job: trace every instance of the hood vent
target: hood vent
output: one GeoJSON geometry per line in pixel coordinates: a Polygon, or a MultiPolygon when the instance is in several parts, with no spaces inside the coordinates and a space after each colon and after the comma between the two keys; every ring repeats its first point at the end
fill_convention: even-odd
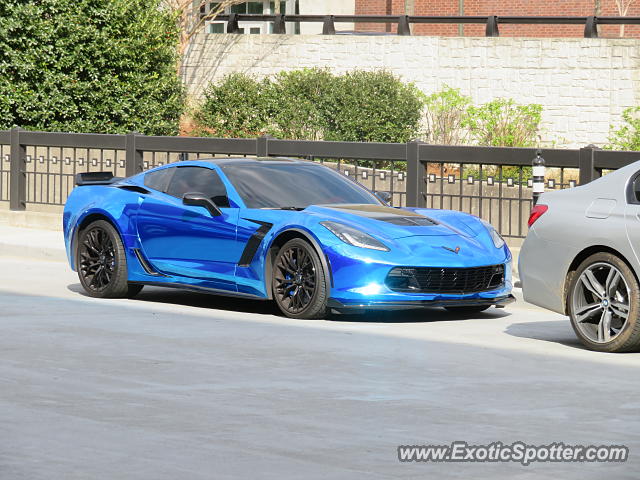
{"type": "Polygon", "coordinates": [[[439,223],[427,217],[409,216],[391,216],[387,217],[379,217],[375,219],[400,226],[433,226],[439,223]]]}

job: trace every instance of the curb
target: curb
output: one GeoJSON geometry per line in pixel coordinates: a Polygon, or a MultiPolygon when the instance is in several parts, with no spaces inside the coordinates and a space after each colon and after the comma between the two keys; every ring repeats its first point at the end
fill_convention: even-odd
{"type": "Polygon", "coordinates": [[[66,262],[66,252],[62,236],[62,232],[58,231],[29,229],[10,226],[5,223],[0,223],[0,257],[26,258],[26,259],[50,261],[62,262],[66,262]]]}
{"type": "Polygon", "coordinates": [[[60,232],[62,229],[62,213],[29,211],[30,210],[20,211],[2,210],[0,212],[0,225],[5,225],[10,227],[35,229],[60,232]]]}
{"type": "Polygon", "coordinates": [[[21,245],[8,244],[4,242],[0,241],[0,258],[19,258],[31,260],[62,262],[67,262],[66,253],[64,249],[48,248],[36,247],[21,245]]]}

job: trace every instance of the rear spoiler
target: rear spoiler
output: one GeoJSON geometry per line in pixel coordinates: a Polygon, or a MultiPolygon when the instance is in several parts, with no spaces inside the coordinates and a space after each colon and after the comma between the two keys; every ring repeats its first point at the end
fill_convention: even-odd
{"type": "Polygon", "coordinates": [[[86,173],[80,173],[76,174],[75,181],[76,186],[94,185],[107,185],[112,184],[122,179],[123,178],[113,176],[112,172],[88,172],[86,173]]]}

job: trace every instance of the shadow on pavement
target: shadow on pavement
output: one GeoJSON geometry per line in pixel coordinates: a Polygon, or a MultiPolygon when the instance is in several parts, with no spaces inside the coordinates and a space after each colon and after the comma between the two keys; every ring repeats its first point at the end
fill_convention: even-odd
{"type": "MultiPolygon", "coordinates": [[[[197,292],[184,289],[165,288],[153,286],[147,286],[133,299],[141,301],[179,305],[228,311],[280,316],[285,317],[273,302],[230,297],[197,292]]],[[[511,315],[508,311],[492,308],[484,312],[471,314],[453,313],[440,308],[426,308],[420,309],[385,311],[369,311],[351,314],[344,314],[332,313],[325,320],[342,322],[399,323],[411,323],[445,321],[456,321],[477,319],[500,318],[511,315]]],[[[79,282],[67,286],[68,290],[88,297],[79,282]]]]}
{"type": "Polygon", "coordinates": [[[506,328],[505,333],[517,337],[527,338],[549,342],[558,343],[563,345],[587,350],[578,339],[572,329],[569,320],[568,320],[516,323],[510,325],[506,328]]]}
{"type": "MultiPolygon", "coordinates": [[[[141,301],[159,303],[180,305],[229,311],[261,314],[270,315],[268,314],[277,315],[280,313],[277,308],[272,302],[230,297],[179,289],[147,286],[133,299],[141,301]]],[[[68,285],[68,290],[87,296],[80,283],[68,285]]]]}
{"type": "Polygon", "coordinates": [[[441,308],[433,307],[431,308],[426,308],[406,310],[384,311],[369,311],[359,314],[351,314],[333,315],[330,319],[335,321],[350,322],[403,323],[433,322],[444,321],[458,321],[480,319],[502,318],[511,315],[508,311],[492,308],[484,312],[469,314],[456,313],[450,312],[441,308]]]}

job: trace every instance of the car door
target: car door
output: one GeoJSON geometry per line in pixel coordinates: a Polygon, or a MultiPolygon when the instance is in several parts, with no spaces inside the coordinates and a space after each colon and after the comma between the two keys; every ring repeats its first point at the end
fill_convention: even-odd
{"type": "Polygon", "coordinates": [[[138,213],[137,228],[142,250],[147,259],[155,269],[162,273],[170,275],[204,280],[203,286],[228,290],[235,290],[235,266],[242,252],[236,234],[239,209],[230,207],[226,189],[217,172],[207,167],[191,166],[178,166],[167,169],[172,171],[165,182],[164,191],[157,190],[145,196],[138,213]],[[223,214],[214,217],[205,207],[184,205],[182,200],[185,193],[202,193],[216,204],[223,214]]]}
{"type": "Polygon", "coordinates": [[[640,262],[640,172],[636,172],[632,177],[627,187],[626,197],[625,218],[625,224],[629,243],[634,252],[636,258],[636,262],[632,262],[636,265],[640,262]]]}

